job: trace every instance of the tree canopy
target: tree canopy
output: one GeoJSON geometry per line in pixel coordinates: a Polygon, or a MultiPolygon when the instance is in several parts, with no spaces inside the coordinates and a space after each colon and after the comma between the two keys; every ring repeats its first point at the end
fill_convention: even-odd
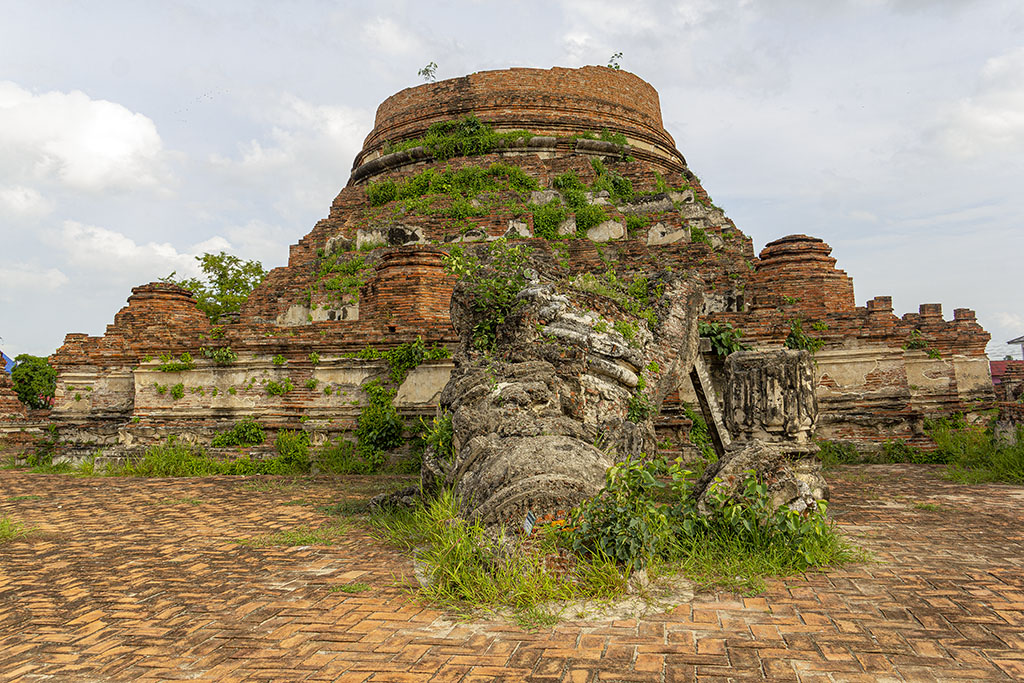
{"type": "Polygon", "coordinates": [[[20,354],[15,357],[15,365],[12,371],[11,376],[15,391],[20,401],[31,408],[46,408],[52,406],[52,400],[55,394],[56,376],[56,370],[49,365],[46,358],[34,356],[27,354],[20,354]]]}
{"type": "Polygon", "coordinates": [[[190,290],[195,298],[199,309],[205,313],[213,323],[217,323],[224,314],[239,311],[242,304],[268,273],[259,261],[245,261],[235,256],[221,252],[217,254],[208,253],[196,257],[204,274],[204,279],[193,278],[177,279],[174,271],[162,281],[173,283],[190,290]]]}

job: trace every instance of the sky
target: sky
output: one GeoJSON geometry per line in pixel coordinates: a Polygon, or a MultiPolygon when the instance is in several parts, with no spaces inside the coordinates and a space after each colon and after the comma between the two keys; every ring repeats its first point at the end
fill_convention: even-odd
{"type": "Polygon", "coordinates": [[[854,283],[858,305],[878,295],[892,295],[896,315],[917,311],[920,303],[941,303],[947,320],[956,308],[972,308],[991,335],[990,358],[1022,352],[1002,342],[1024,334],[1024,304],[1020,295],[1024,239],[1024,5],[1017,0],[690,0],[678,2],[589,0],[402,2],[107,0],[101,3],[0,0],[0,295],[0,349],[9,354],[50,355],[69,331],[101,335],[134,287],[171,274],[198,275],[195,255],[223,250],[274,267],[286,264],[288,251],[326,212],[343,186],[381,100],[423,82],[417,71],[435,61],[438,80],[490,69],[606,64],[619,51],[621,65],[659,90],[665,127],[714,200],[760,250],[768,242],[794,232],[822,237],[854,283]]]}

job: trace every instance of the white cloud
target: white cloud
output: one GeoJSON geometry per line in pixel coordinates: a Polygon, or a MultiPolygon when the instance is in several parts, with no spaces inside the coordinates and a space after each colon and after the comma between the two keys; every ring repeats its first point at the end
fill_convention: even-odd
{"type": "Polygon", "coordinates": [[[323,212],[347,180],[351,162],[361,147],[363,137],[373,125],[369,112],[342,106],[314,104],[289,94],[284,94],[261,112],[271,125],[264,139],[252,139],[240,146],[238,157],[233,158],[212,154],[209,159],[212,166],[231,177],[232,181],[268,190],[275,199],[273,206],[284,219],[292,220],[311,212],[323,212]]]}
{"type": "Polygon", "coordinates": [[[1024,46],[1002,55],[988,59],[981,70],[975,92],[971,97],[963,98],[949,110],[940,125],[938,136],[945,150],[958,158],[976,158],[992,152],[1019,152],[1024,150],[1024,46]]]}
{"type": "Polygon", "coordinates": [[[57,289],[69,283],[69,278],[57,268],[43,268],[23,262],[8,265],[0,265],[0,300],[9,302],[22,300],[26,295],[42,291],[49,292],[57,289]]]}
{"type": "Polygon", "coordinates": [[[160,185],[164,180],[162,141],[152,120],[117,103],[92,99],[81,91],[34,94],[10,81],[1,81],[0,86],[0,147],[4,152],[0,159],[0,179],[52,179],[68,187],[89,192],[132,189],[160,185]]]}
{"type": "Polygon", "coordinates": [[[375,17],[364,24],[364,38],[376,51],[387,55],[398,56],[410,54],[423,54],[423,44],[415,34],[391,19],[386,17],[375,17]]]}
{"type": "Polygon", "coordinates": [[[123,234],[112,230],[68,220],[64,222],[59,231],[44,235],[44,240],[51,245],[64,251],[66,263],[88,273],[83,280],[102,281],[109,283],[119,283],[128,287],[158,279],[176,270],[178,277],[198,276],[200,272],[195,257],[206,252],[230,251],[232,245],[223,237],[214,237],[192,246],[185,252],[179,252],[172,244],[151,242],[140,244],[123,234]]]}
{"type": "Polygon", "coordinates": [[[19,185],[0,186],[0,207],[10,214],[31,217],[38,217],[50,213],[53,209],[53,204],[39,193],[36,189],[19,185]]]}
{"type": "Polygon", "coordinates": [[[1012,312],[998,312],[994,314],[999,325],[1006,328],[1015,328],[1024,331],[1024,315],[1012,312]]]}

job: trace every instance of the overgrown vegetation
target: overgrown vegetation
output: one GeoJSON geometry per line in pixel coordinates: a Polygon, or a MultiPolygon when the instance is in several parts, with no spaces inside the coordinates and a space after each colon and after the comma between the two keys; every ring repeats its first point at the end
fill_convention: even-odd
{"type": "Polygon", "coordinates": [[[787,348],[797,350],[808,350],[812,355],[819,350],[825,345],[825,340],[805,333],[802,326],[802,321],[799,317],[790,321],[790,331],[784,343],[787,348]]]}
{"type": "Polygon", "coordinates": [[[749,346],[740,341],[743,335],[742,330],[734,328],[730,323],[706,322],[700,321],[698,325],[698,332],[699,336],[708,338],[711,342],[712,350],[717,356],[724,358],[733,352],[749,350],[749,346]]]}
{"type": "Polygon", "coordinates": [[[423,204],[412,202],[428,195],[443,195],[456,200],[468,201],[486,192],[513,191],[520,194],[539,189],[537,182],[517,166],[494,162],[487,169],[480,166],[465,166],[456,170],[446,168],[442,171],[427,169],[405,180],[397,182],[390,179],[370,183],[365,190],[371,206],[381,206],[391,201],[402,200],[409,202],[409,209],[426,208],[423,204]]]}
{"type": "Polygon", "coordinates": [[[478,524],[462,518],[458,499],[448,491],[412,510],[379,514],[373,521],[381,534],[414,552],[431,580],[423,590],[428,598],[449,606],[513,610],[522,622],[547,623],[553,616],[549,603],[578,598],[611,598],[624,592],[631,572],[644,567],[655,576],[678,571],[705,584],[718,584],[747,591],[760,589],[764,576],[789,574],[859,559],[858,553],[843,541],[825,515],[825,504],[803,516],[786,508],[774,510],[764,484],[749,476],[739,494],[730,497],[721,488],[711,495],[711,516],[700,516],[690,496],[692,472],[660,460],[644,462],[628,460],[609,469],[603,491],[571,512],[569,519],[539,527],[529,537],[507,533],[501,545],[478,524]]]}
{"type": "Polygon", "coordinates": [[[486,252],[483,259],[470,251],[457,247],[453,248],[445,258],[445,267],[448,272],[460,278],[469,292],[474,307],[481,317],[473,332],[473,343],[476,348],[487,351],[493,349],[498,329],[521,305],[516,296],[526,285],[525,269],[531,249],[522,245],[510,245],[504,240],[498,240],[485,246],[486,252]]]}
{"type": "Polygon", "coordinates": [[[4,544],[27,537],[32,529],[19,522],[10,518],[5,514],[0,515],[0,545],[4,544]]]}
{"type": "Polygon", "coordinates": [[[236,423],[232,428],[213,437],[211,444],[214,447],[249,446],[263,444],[265,437],[262,427],[253,418],[246,418],[236,423]]]}
{"type": "Polygon", "coordinates": [[[194,369],[195,363],[193,358],[190,353],[184,352],[177,358],[173,357],[170,353],[163,354],[159,357],[161,362],[156,368],[162,372],[180,372],[194,369]]]}
{"type": "Polygon", "coordinates": [[[183,477],[221,475],[294,474],[302,473],[308,469],[286,460],[281,456],[265,460],[253,460],[247,455],[228,461],[212,460],[202,448],[184,442],[173,436],[169,436],[165,442],[151,447],[140,457],[130,458],[122,465],[109,468],[108,474],[116,476],[165,477],[183,477]]]}
{"type": "Polygon", "coordinates": [[[235,256],[221,252],[217,254],[208,253],[196,257],[203,274],[203,279],[194,278],[176,279],[174,271],[161,281],[176,284],[191,291],[196,301],[197,308],[207,315],[212,323],[217,323],[226,313],[237,313],[252,291],[261,283],[267,272],[259,261],[245,261],[235,256]]]}
{"type": "Polygon", "coordinates": [[[445,412],[440,416],[435,416],[430,423],[421,418],[421,435],[424,442],[427,446],[431,447],[437,456],[445,460],[452,461],[455,455],[454,440],[454,434],[452,422],[452,414],[445,412]]]}
{"type": "Polygon", "coordinates": [[[378,470],[384,465],[387,452],[403,445],[405,426],[393,403],[398,389],[411,371],[426,361],[450,358],[450,350],[437,344],[427,348],[420,336],[414,342],[404,343],[384,352],[370,347],[346,356],[367,360],[384,359],[388,365],[387,382],[376,379],[361,385],[368,399],[358,418],[355,432],[359,460],[354,460],[349,453],[336,452],[333,457],[344,463],[345,469],[359,469],[370,472],[378,470]]]}
{"type": "Polygon", "coordinates": [[[657,322],[654,306],[664,293],[664,285],[660,283],[652,283],[646,276],[640,275],[630,281],[620,279],[614,269],[610,268],[603,274],[584,273],[578,276],[570,283],[574,288],[604,296],[614,301],[631,314],[646,321],[653,328],[657,322]]]}
{"type": "Polygon", "coordinates": [[[232,350],[230,346],[222,347],[202,347],[200,351],[204,357],[213,361],[218,365],[229,365],[238,360],[238,354],[232,350]]]}
{"type": "Polygon", "coordinates": [[[937,359],[941,358],[941,353],[930,346],[929,342],[925,338],[919,329],[912,330],[902,348],[906,350],[923,350],[931,358],[937,359]]]}
{"type": "Polygon", "coordinates": [[[464,520],[460,515],[460,503],[453,493],[447,491],[409,511],[401,510],[375,516],[372,521],[380,535],[414,553],[430,579],[422,591],[429,600],[451,607],[488,609],[511,608],[524,623],[531,624],[551,619],[543,603],[581,598],[609,598],[625,589],[625,578],[611,560],[579,560],[568,577],[549,571],[545,559],[559,552],[559,535],[550,527],[530,539],[529,545],[518,539],[510,551],[487,535],[481,524],[464,520]]]}
{"type": "Polygon", "coordinates": [[[11,377],[14,389],[20,401],[27,406],[34,409],[39,409],[51,407],[55,396],[56,378],[56,370],[49,365],[46,358],[25,354],[18,354],[15,358],[15,365],[12,370],[11,377]]]}
{"type": "Polygon", "coordinates": [[[459,156],[470,156],[483,155],[512,143],[524,142],[533,137],[533,133],[523,130],[497,132],[491,127],[472,114],[462,118],[439,122],[432,124],[423,137],[385,145],[381,152],[387,154],[422,146],[437,160],[444,160],[459,156]]]}
{"type": "Polygon", "coordinates": [[[902,440],[890,440],[884,443],[879,454],[863,454],[850,444],[831,442],[819,442],[820,450],[819,456],[827,466],[864,462],[879,462],[929,464],[945,465],[944,476],[955,481],[968,484],[991,482],[1024,484],[1024,427],[1018,427],[1015,441],[996,439],[992,424],[971,424],[960,413],[948,417],[925,420],[925,431],[935,444],[933,449],[918,448],[902,440]]]}
{"type": "Polygon", "coordinates": [[[708,463],[717,461],[717,457],[707,423],[702,414],[688,406],[684,408],[684,416],[691,420],[691,427],[688,436],[689,440],[697,449],[704,459],[708,463]]]}

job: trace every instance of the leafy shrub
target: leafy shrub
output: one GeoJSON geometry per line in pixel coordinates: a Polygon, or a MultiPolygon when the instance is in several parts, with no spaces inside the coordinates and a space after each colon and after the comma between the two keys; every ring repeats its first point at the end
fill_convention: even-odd
{"type": "Polygon", "coordinates": [[[595,182],[591,186],[592,192],[608,191],[612,202],[616,203],[631,199],[635,194],[631,181],[606,167],[600,159],[592,158],[591,164],[596,176],[595,182]]]}
{"type": "Polygon", "coordinates": [[[798,350],[806,350],[813,354],[825,345],[825,340],[807,334],[803,331],[801,318],[797,318],[790,322],[790,331],[784,343],[787,348],[798,350]]]}
{"type": "Polygon", "coordinates": [[[688,436],[689,440],[698,450],[707,462],[715,462],[717,457],[707,423],[702,414],[687,406],[684,410],[684,415],[691,420],[691,427],[688,436]]]}
{"type": "Polygon", "coordinates": [[[635,423],[639,423],[644,421],[650,417],[656,412],[656,408],[645,392],[646,386],[646,381],[641,375],[636,387],[627,404],[627,420],[635,423]]]}
{"type": "Polygon", "coordinates": [[[826,504],[820,501],[814,510],[800,514],[785,507],[774,509],[766,484],[759,482],[750,472],[738,493],[730,496],[718,482],[713,484],[708,497],[710,516],[700,515],[690,494],[692,472],[660,460],[644,462],[628,459],[608,469],[605,486],[596,497],[578,506],[572,513],[568,534],[569,543],[576,553],[608,556],[631,568],[639,567],[659,558],[688,559],[715,549],[759,557],[775,571],[790,573],[848,557],[848,549],[839,540],[826,516],[826,504]]]}
{"type": "Polygon", "coordinates": [[[486,245],[487,259],[483,260],[458,247],[452,249],[444,261],[448,272],[460,278],[471,292],[474,307],[480,313],[485,314],[474,330],[473,336],[474,344],[479,350],[493,350],[498,329],[504,322],[522,304],[516,297],[526,284],[525,270],[530,249],[521,245],[509,245],[503,238],[486,245]]]}
{"type": "Polygon", "coordinates": [[[701,243],[710,245],[711,241],[705,230],[703,228],[695,227],[690,227],[690,238],[693,243],[701,243]]]}
{"type": "Polygon", "coordinates": [[[34,356],[27,354],[18,354],[15,358],[15,366],[11,373],[11,377],[14,389],[20,401],[28,407],[36,409],[51,407],[55,395],[56,379],[57,374],[55,369],[50,366],[46,358],[34,356]]]}
{"type": "Polygon", "coordinates": [[[594,204],[585,204],[575,209],[575,215],[577,231],[577,235],[581,235],[591,228],[596,226],[608,220],[608,216],[602,206],[594,204]]]}
{"type": "Polygon", "coordinates": [[[214,361],[218,365],[228,365],[234,363],[238,358],[237,353],[232,350],[230,346],[216,348],[202,347],[200,351],[204,357],[214,361]]]}
{"type": "Polygon", "coordinates": [[[290,392],[294,389],[294,385],[289,377],[286,377],[279,383],[273,380],[268,381],[265,388],[268,395],[274,396],[283,395],[290,392]]]}
{"type": "Polygon", "coordinates": [[[283,355],[279,353],[275,355],[272,359],[272,365],[279,366],[284,365],[287,361],[283,355]]]}
{"type": "Polygon", "coordinates": [[[548,203],[533,208],[534,236],[548,239],[559,239],[558,229],[568,216],[567,212],[559,199],[552,199],[548,203]]]}
{"type": "Polygon", "coordinates": [[[817,442],[820,450],[818,455],[824,465],[828,467],[843,464],[849,464],[859,462],[861,457],[856,447],[849,443],[830,441],[817,442]]]}
{"type": "Polygon", "coordinates": [[[265,438],[263,429],[254,419],[246,418],[238,422],[230,429],[215,436],[210,444],[214,447],[246,446],[263,444],[265,438]]]}
{"type": "Polygon", "coordinates": [[[185,392],[183,383],[178,383],[170,387],[170,394],[173,400],[178,400],[183,398],[185,392]]]}
{"type": "Polygon", "coordinates": [[[378,380],[366,384],[362,387],[370,400],[358,418],[355,432],[360,455],[375,469],[381,466],[385,459],[384,453],[403,444],[404,425],[393,404],[393,399],[398,390],[384,388],[378,380]]]}
{"type": "Polygon", "coordinates": [[[904,349],[910,350],[927,349],[929,345],[928,341],[923,336],[919,329],[913,329],[911,332],[903,346],[904,349]]]}
{"type": "Polygon", "coordinates": [[[626,216],[626,226],[627,234],[632,237],[638,232],[650,225],[651,219],[647,216],[633,214],[626,216]]]}
{"type": "Polygon", "coordinates": [[[195,367],[194,360],[190,353],[184,352],[176,360],[170,353],[160,355],[161,364],[156,368],[162,372],[177,372],[190,370],[195,367]]]}
{"type": "Polygon", "coordinates": [[[654,491],[662,487],[650,468],[638,461],[627,460],[613,466],[607,471],[605,486],[597,496],[576,508],[571,518],[570,546],[576,554],[605,556],[623,564],[629,569],[641,567],[654,557],[663,553],[670,535],[668,516],[654,497],[654,491]]]}
{"type": "Polygon", "coordinates": [[[736,351],[750,350],[749,346],[740,341],[743,335],[742,330],[734,328],[730,323],[706,322],[698,322],[698,334],[709,339],[714,353],[723,358],[736,351]]]}
{"type": "Polygon", "coordinates": [[[367,198],[371,206],[381,206],[398,198],[398,185],[393,179],[386,179],[375,182],[371,182],[367,185],[366,192],[367,198]]]}
{"type": "Polygon", "coordinates": [[[310,442],[308,434],[303,431],[279,430],[275,439],[275,448],[283,465],[296,471],[308,471],[310,462],[308,455],[310,442]]]}
{"type": "Polygon", "coordinates": [[[350,441],[341,438],[324,445],[316,455],[315,462],[320,471],[338,474],[369,474],[375,470],[374,466],[359,456],[356,444],[350,441]]]}
{"type": "Polygon", "coordinates": [[[452,414],[445,412],[440,416],[435,416],[430,423],[420,418],[424,443],[431,447],[440,458],[450,461],[455,457],[453,424],[452,426],[452,414]]]}

